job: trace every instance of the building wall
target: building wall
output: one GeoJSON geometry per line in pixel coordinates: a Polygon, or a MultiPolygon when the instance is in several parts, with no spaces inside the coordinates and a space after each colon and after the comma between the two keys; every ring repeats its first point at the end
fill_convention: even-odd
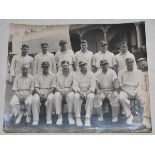
{"type": "Polygon", "coordinates": [[[70,38],[69,33],[69,25],[52,26],[49,28],[45,26],[39,27],[41,26],[37,26],[21,25],[13,25],[10,29],[10,33],[12,44],[12,54],[18,54],[21,52],[21,48],[22,44],[28,44],[30,48],[29,50],[29,54],[32,54],[41,52],[41,49],[40,44],[43,42],[45,42],[49,44],[49,50],[50,52],[54,52],[59,50],[59,41],[62,39],[67,40],[69,48],[71,48],[70,38]]]}
{"type": "MultiPolygon", "coordinates": [[[[108,30],[107,35],[107,40],[109,44],[109,47],[108,47],[110,51],[114,52],[114,54],[116,54],[115,51],[119,49],[120,47],[120,43],[123,41],[127,42],[129,44],[129,48],[130,50],[132,46],[136,46],[136,30],[132,28],[134,27],[124,28],[122,30],[122,25],[121,27],[117,26],[118,27],[113,26],[108,30]]],[[[103,40],[105,40],[103,31],[101,29],[97,29],[89,31],[88,32],[86,28],[85,32],[86,31],[83,36],[82,39],[87,40],[88,44],[88,50],[93,51],[91,52],[95,53],[99,51],[100,51],[99,42],[103,40]]],[[[72,39],[71,40],[72,47],[74,51],[75,52],[79,50],[80,50],[80,40],[78,34],[76,37],[78,38],[75,38],[71,35],[70,35],[72,39]],[[79,45],[77,45],[78,43],[79,45]],[[75,46],[76,44],[76,48],[75,46]]]]}

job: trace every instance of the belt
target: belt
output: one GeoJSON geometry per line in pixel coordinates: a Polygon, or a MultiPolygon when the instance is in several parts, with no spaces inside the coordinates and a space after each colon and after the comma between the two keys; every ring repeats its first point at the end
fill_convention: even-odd
{"type": "Polygon", "coordinates": [[[19,89],[16,91],[30,91],[32,89],[19,89]]]}
{"type": "Polygon", "coordinates": [[[136,88],[138,86],[128,85],[125,84],[123,87],[129,87],[136,88]]]}
{"type": "Polygon", "coordinates": [[[37,87],[40,89],[52,89],[50,88],[41,88],[37,87]]]}
{"type": "Polygon", "coordinates": [[[113,91],[113,89],[103,88],[99,88],[102,90],[109,91],[113,91]]]}

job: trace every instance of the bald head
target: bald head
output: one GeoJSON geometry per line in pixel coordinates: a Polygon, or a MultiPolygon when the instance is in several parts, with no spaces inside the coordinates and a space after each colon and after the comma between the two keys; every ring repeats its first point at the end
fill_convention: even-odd
{"type": "Polygon", "coordinates": [[[29,65],[27,64],[23,64],[21,69],[26,69],[24,68],[29,69],[29,65]]]}
{"type": "Polygon", "coordinates": [[[29,65],[25,64],[23,64],[21,69],[22,71],[22,76],[26,77],[28,75],[29,65]]]}

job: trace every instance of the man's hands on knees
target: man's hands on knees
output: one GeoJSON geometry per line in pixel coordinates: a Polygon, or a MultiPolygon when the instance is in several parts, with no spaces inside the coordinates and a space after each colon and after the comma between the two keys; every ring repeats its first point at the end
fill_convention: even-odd
{"type": "Polygon", "coordinates": [[[96,88],[95,95],[100,95],[101,93],[101,91],[97,89],[96,88]]]}
{"type": "Polygon", "coordinates": [[[120,91],[119,88],[115,88],[114,91],[114,93],[115,91],[118,95],[120,91]]]}
{"type": "Polygon", "coordinates": [[[24,96],[22,95],[17,91],[15,91],[15,94],[18,98],[20,103],[24,102],[25,100],[24,96]]]}
{"type": "Polygon", "coordinates": [[[79,90],[79,91],[76,92],[79,93],[82,98],[86,99],[86,97],[91,93],[95,93],[91,90],[89,90],[85,92],[79,90]]]}
{"type": "Polygon", "coordinates": [[[82,98],[86,98],[86,96],[85,92],[84,92],[80,90],[76,91],[76,93],[79,93],[82,98]]]}
{"type": "Polygon", "coordinates": [[[91,93],[95,93],[93,91],[89,89],[89,90],[85,92],[86,96],[87,96],[91,93]]]}
{"type": "Polygon", "coordinates": [[[62,96],[67,96],[71,91],[72,93],[72,88],[63,88],[65,89],[61,89],[61,92],[62,96]]]}

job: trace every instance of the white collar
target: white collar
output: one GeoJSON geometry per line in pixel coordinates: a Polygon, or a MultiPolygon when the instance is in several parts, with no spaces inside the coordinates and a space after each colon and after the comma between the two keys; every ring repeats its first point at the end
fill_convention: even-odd
{"type": "Polygon", "coordinates": [[[81,50],[80,51],[81,53],[87,53],[89,51],[87,50],[84,52],[81,50]]]}
{"type": "Polygon", "coordinates": [[[20,77],[21,75],[21,78],[29,78],[30,76],[28,73],[27,77],[24,77],[21,73],[20,77]]]}
{"type": "Polygon", "coordinates": [[[42,56],[48,55],[49,54],[48,50],[46,54],[43,54],[41,51],[42,56]]]}
{"type": "Polygon", "coordinates": [[[124,55],[129,54],[131,53],[128,51],[125,53],[121,53],[120,51],[120,55],[124,55]]]}
{"type": "Polygon", "coordinates": [[[69,49],[66,50],[62,52],[61,49],[59,52],[63,54],[64,53],[68,53],[69,49]]]}
{"type": "Polygon", "coordinates": [[[102,53],[100,50],[100,54],[108,54],[110,53],[108,50],[104,53],[102,53]]]}
{"type": "Polygon", "coordinates": [[[29,55],[27,54],[24,56],[22,56],[22,54],[19,55],[22,57],[27,57],[29,55]]]}

